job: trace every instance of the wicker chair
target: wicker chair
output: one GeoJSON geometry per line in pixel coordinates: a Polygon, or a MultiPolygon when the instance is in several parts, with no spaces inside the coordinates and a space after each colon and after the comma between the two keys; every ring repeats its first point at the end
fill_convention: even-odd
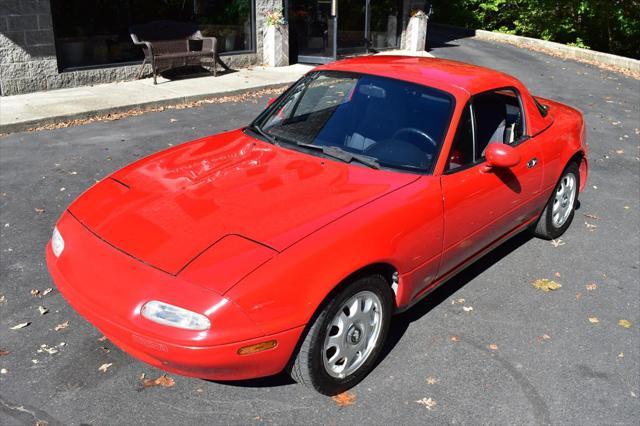
{"type": "Polygon", "coordinates": [[[163,71],[179,67],[191,65],[202,65],[207,62],[212,67],[214,76],[217,75],[216,67],[217,55],[217,41],[215,37],[203,37],[195,23],[168,21],[154,21],[144,24],[130,26],[130,35],[134,44],[142,47],[145,56],[138,77],[142,76],[145,64],[150,63],[152,67],[154,84],[157,84],[157,74],[163,71]]]}

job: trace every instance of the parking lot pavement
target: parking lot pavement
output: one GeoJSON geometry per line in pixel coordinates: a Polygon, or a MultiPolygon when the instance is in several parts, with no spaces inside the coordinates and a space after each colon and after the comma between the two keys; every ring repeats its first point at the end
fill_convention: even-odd
{"type": "Polygon", "coordinates": [[[100,341],[101,334],[77,315],[55,289],[45,296],[42,291],[53,286],[44,266],[43,251],[55,221],[66,206],[95,180],[140,157],[177,143],[245,124],[266,105],[266,100],[207,105],[192,109],[170,110],[114,121],[48,131],[14,134],[0,139],[0,291],[0,350],[9,352],[0,356],[0,425],[33,424],[39,420],[54,424],[193,424],[197,423],[360,424],[490,423],[495,424],[636,424],[640,414],[640,285],[640,161],[640,83],[617,74],[504,45],[461,39],[431,38],[435,56],[466,60],[500,69],[518,76],[537,94],[572,104],[585,113],[591,150],[590,179],[571,229],[555,244],[522,235],[511,240],[432,294],[426,301],[394,319],[392,334],[381,363],[349,396],[337,401],[308,392],[283,376],[239,383],[217,383],[172,375],[174,387],[142,387],[140,375],[155,379],[163,373],[131,358],[106,341],[100,341]],[[548,294],[532,287],[533,280],[549,277],[563,286],[548,294]],[[9,328],[26,321],[31,324],[15,331],[9,328]],[[618,325],[621,318],[630,321],[630,329],[618,325]],[[68,327],[55,331],[56,325],[68,322],[68,327]],[[38,312],[39,305],[49,310],[44,316],[38,312]],[[31,296],[30,290],[40,289],[40,296],[31,296]]]}

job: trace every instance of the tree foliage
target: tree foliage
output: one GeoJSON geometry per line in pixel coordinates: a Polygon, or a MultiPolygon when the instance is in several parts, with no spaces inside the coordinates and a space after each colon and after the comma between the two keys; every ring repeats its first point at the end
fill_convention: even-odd
{"type": "Polygon", "coordinates": [[[503,32],[554,41],[640,59],[640,0],[434,0],[433,4],[434,12],[433,21],[477,29],[495,30],[503,32]]]}

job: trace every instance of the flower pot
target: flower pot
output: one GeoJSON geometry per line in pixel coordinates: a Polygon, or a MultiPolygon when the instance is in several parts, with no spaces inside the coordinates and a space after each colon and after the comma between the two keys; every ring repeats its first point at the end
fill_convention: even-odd
{"type": "Polygon", "coordinates": [[[263,61],[265,65],[274,67],[285,66],[289,65],[289,61],[288,30],[288,26],[286,25],[270,25],[266,26],[263,35],[263,61]]]}

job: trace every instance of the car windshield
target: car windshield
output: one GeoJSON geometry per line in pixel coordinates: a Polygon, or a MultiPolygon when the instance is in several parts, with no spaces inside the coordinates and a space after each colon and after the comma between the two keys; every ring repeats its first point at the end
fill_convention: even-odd
{"type": "Polygon", "coordinates": [[[427,173],[431,171],[448,128],[453,108],[453,96],[436,89],[395,79],[371,75],[335,72],[316,72],[305,77],[269,108],[251,126],[262,135],[277,143],[287,144],[320,155],[334,157],[347,162],[356,161],[364,165],[427,173]]]}

